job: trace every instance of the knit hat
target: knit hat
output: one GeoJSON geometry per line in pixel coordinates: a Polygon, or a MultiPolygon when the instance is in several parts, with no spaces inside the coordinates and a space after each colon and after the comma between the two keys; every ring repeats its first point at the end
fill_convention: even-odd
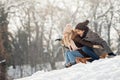
{"type": "Polygon", "coordinates": [[[88,26],[89,20],[86,20],[86,21],[79,23],[76,25],[75,29],[84,30],[88,29],[87,24],[88,26]]]}

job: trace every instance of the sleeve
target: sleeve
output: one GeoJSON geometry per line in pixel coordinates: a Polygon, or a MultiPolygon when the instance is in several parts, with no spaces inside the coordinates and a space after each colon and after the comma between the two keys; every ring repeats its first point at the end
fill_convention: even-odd
{"type": "Polygon", "coordinates": [[[94,43],[102,44],[100,43],[104,40],[96,33],[91,31],[87,34],[86,38],[83,38],[86,40],[92,42],[96,42],[94,43]]]}
{"type": "Polygon", "coordinates": [[[72,42],[70,42],[72,50],[77,50],[78,48],[75,44],[73,40],[70,41],[72,42]]]}
{"type": "Polygon", "coordinates": [[[79,37],[77,37],[72,40],[75,41],[81,44],[89,47],[93,47],[94,44],[89,41],[84,40],[79,37]]]}

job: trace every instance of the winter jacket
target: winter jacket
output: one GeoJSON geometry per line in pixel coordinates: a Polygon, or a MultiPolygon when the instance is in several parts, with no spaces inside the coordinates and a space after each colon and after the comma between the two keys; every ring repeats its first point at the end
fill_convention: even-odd
{"type": "MultiPolygon", "coordinates": [[[[84,40],[92,42],[93,44],[97,44],[102,46],[104,48],[102,49],[98,49],[94,48],[95,53],[99,55],[106,53],[111,53],[112,52],[110,48],[107,44],[106,41],[101,38],[98,34],[94,32],[89,29],[85,37],[83,38],[84,40]]],[[[88,46],[89,46],[89,45],[88,44],[88,46]]]]}
{"type": "MultiPolygon", "coordinates": [[[[80,48],[84,46],[86,46],[93,47],[93,43],[92,43],[89,41],[84,40],[78,35],[73,35],[72,38],[78,48],[80,48]]],[[[86,54],[86,53],[82,51],[82,49],[77,50],[85,57],[90,57],[90,56],[86,54]]]]}

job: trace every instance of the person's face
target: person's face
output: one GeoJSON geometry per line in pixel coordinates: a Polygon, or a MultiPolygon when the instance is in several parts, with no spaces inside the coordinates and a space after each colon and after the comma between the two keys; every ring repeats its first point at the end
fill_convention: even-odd
{"type": "Polygon", "coordinates": [[[76,29],[75,30],[77,33],[78,34],[82,37],[84,33],[84,30],[80,30],[76,29]]]}

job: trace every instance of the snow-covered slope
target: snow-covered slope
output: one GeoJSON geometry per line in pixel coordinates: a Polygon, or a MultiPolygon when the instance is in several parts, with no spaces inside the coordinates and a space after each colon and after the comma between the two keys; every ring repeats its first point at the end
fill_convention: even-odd
{"type": "Polygon", "coordinates": [[[73,66],[69,68],[65,68],[60,70],[55,70],[48,72],[39,71],[33,74],[32,76],[19,79],[14,79],[17,80],[120,80],[120,56],[117,56],[113,58],[109,58],[97,60],[91,63],[84,64],[80,63],[73,66]]]}

